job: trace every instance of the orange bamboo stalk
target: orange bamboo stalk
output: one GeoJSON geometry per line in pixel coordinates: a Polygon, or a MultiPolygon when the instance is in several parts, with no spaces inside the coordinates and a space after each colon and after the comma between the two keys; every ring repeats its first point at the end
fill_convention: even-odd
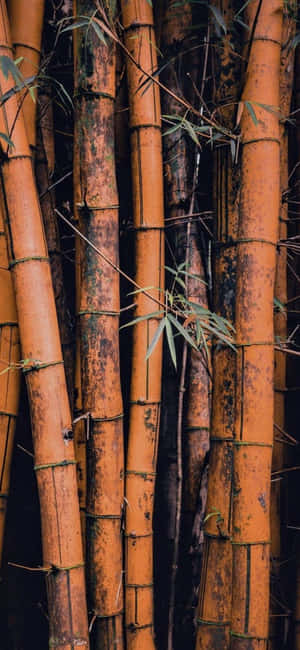
{"type": "MultiPolygon", "coordinates": [[[[153,567],[152,520],[161,395],[162,340],[158,343],[150,358],[146,360],[146,352],[158,325],[157,319],[152,318],[134,325],[133,341],[130,420],[126,472],[126,498],[127,502],[125,542],[126,610],[127,650],[150,650],[154,649],[153,628],[153,567]]],[[[163,189],[160,100],[158,87],[152,83],[140,89],[140,84],[145,78],[129,59],[127,69],[129,92],[132,161],[134,226],[136,233],[136,282],[142,287],[155,287],[148,291],[158,300],[162,295],[158,288],[163,289],[164,249],[163,222],[163,189]]],[[[152,73],[157,66],[152,11],[150,3],[140,0],[134,2],[121,1],[126,46],[132,55],[148,73],[152,73]]],[[[136,295],[136,307],[135,316],[139,317],[157,311],[155,303],[151,299],[141,293],[136,295]]]]}
{"type": "MultiPolygon", "coordinates": [[[[280,109],[281,113],[280,136],[281,141],[280,156],[280,178],[281,202],[279,238],[285,240],[287,236],[288,203],[284,194],[288,189],[289,181],[288,148],[288,123],[283,119],[289,117],[293,82],[294,60],[294,49],[290,44],[295,34],[296,24],[295,16],[296,8],[296,2],[284,11],[283,20],[280,78],[280,109]],[[290,14],[293,8],[294,15],[290,14]]],[[[280,597],[280,591],[278,594],[278,583],[280,579],[281,544],[282,490],[283,489],[282,480],[271,483],[271,571],[274,575],[274,585],[273,592],[275,596],[280,597]]],[[[275,351],[274,382],[274,423],[282,429],[286,428],[285,416],[286,384],[286,355],[279,351],[275,351]]],[[[287,301],[287,247],[280,247],[277,253],[275,288],[275,297],[284,307],[287,301]]],[[[274,330],[275,338],[285,342],[287,335],[287,315],[283,306],[283,310],[277,308],[274,315],[274,330]]],[[[272,462],[272,471],[281,470],[285,463],[285,446],[283,442],[276,440],[276,429],[274,429],[274,440],[272,462]]],[[[277,647],[280,617],[270,616],[270,650],[277,647]]],[[[271,606],[271,612],[281,614],[282,612],[271,606]]]]}
{"type": "MultiPolygon", "coordinates": [[[[23,358],[28,361],[24,367],[30,403],[35,459],[35,468],[40,499],[44,566],[47,571],[46,577],[48,594],[50,636],[49,644],[61,650],[70,650],[75,647],[89,648],[83,562],[80,531],[80,522],[77,491],[71,417],[68,401],[48,254],[33,174],[31,157],[22,114],[18,109],[17,97],[13,96],[3,106],[0,116],[1,130],[10,134],[15,146],[3,151],[2,170],[8,214],[8,231],[12,271],[18,312],[23,358]]],[[[0,0],[0,41],[6,56],[11,57],[11,48],[8,19],[5,2],[0,0]]],[[[11,78],[7,79],[0,70],[1,93],[7,92],[13,85],[11,78]]]]}
{"type": "MultiPolygon", "coordinates": [[[[87,508],[87,568],[89,608],[94,618],[92,633],[94,647],[108,650],[116,646],[121,649],[123,645],[122,617],[123,611],[123,589],[121,519],[124,495],[123,486],[124,475],[123,450],[123,408],[120,381],[119,350],[119,319],[120,309],[119,286],[119,274],[86,245],[81,247],[80,312],[82,411],[90,413],[89,425],[90,431],[87,447],[88,463],[87,508]]],[[[116,49],[114,42],[103,43],[93,29],[80,29],[76,38],[76,147],[75,160],[79,160],[80,196],[77,206],[81,231],[117,265],[119,256],[118,198],[115,173],[114,150],[114,116],[116,49]]],[[[92,0],[77,0],[75,9],[78,16],[94,16],[95,6],[92,0]]]]}
{"type": "Polygon", "coordinates": [[[39,121],[35,163],[36,175],[44,224],[51,267],[53,285],[63,353],[69,398],[72,412],[74,393],[74,365],[73,344],[70,317],[64,285],[62,254],[60,247],[60,236],[55,209],[55,190],[47,189],[51,186],[55,160],[54,128],[53,121],[53,111],[51,95],[44,89],[39,94],[39,121]]]}
{"type": "Polygon", "coordinates": [[[10,470],[12,457],[16,418],[18,413],[20,386],[20,369],[18,369],[20,361],[20,350],[19,335],[14,291],[8,257],[7,246],[4,225],[4,204],[3,199],[1,195],[0,220],[0,563],[2,556],[4,532],[5,528],[6,512],[10,480],[10,470]]]}
{"type": "MultiPolygon", "coordinates": [[[[41,43],[44,12],[45,0],[8,0],[7,5],[8,12],[11,29],[11,35],[15,58],[24,57],[19,66],[20,71],[25,79],[32,77],[37,75],[39,70],[41,43]]],[[[26,131],[29,145],[34,148],[36,143],[36,104],[26,89],[21,93],[22,101],[22,108],[24,116],[26,131]]],[[[37,94],[36,89],[32,89],[34,95],[37,99],[37,94]]]]}
{"type": "Polygon", "coordinates": [[[253,1],[245,8],[245,20],[250,27],[246,77],[242,100],[255,103],[256,121],[244,105],[241,123],[241,137],[242,147],[240,217],[237,246],[236,336],[237,344],[237,402],[235,426],[233,516],[232,538],[233,550],[233,586],[231,644],[232,650],[244,649],[261,650],[267,648],[269,620],[268,603],[269,599],[270,525],[270,479],[273,433],[274,397],[273,393],[274,355],[273,305],[280,202],[280,149],[278,112],[268,112],[261,104],[279,107],[280,58],[283,2],[279,0],[253,1]]]}
{"type": "MultiPolygon", "coordinates": [[[[198,626],[196,646],[197,650],[208,650],[213,647],[228,648],[230,641],[231,596],[232,584],[232,551],[230,538],[232,531],[232,483],[236,372],[236,353],[228,347],[217,345],[213,352],[213,385],[209,472],[206,511],[207,517],[204,528],[204,546],[197,621],[198,626]]],[[[233,325],[235,316],[236,254],[236,244],[238,223],[237,204],[239,189],[239,172],[232,159],[232,153],[227,145],[217,148],[214,159],[214,203],[216,215],[215,235],[216,239],[214,266],[214,310],[233,325]]],[[[222,0],[214,4],[222,14],[227,27],[227,32],[216,50],[216,87],[215,100],[218,108],[220,119],[228,129],[232,129],[234,124],[240,67],[237,55],[238,45],[231,27],[234,13],[234,5],[232,0],[222,0]]]]}
{"type": "MultiPolygon", "coordinates": [[[[77,477],[83,547],[86,557],[86,516],[87,494],[87,465],[86,461],[87,425],[88,420],[84,416],[82,398],[81,373],[80,336],[80,321],[79,317],[81,294],[81,263],[82,253],[81,248],[82,244],[80,238],[75,235],[75,276],[76,298],[76,337],[75,360],[74,395],[74,414],[75,418],[74,429],[75,454],[77,463],[77,477]]],[[[74,219],[78,229],[80,225],[78,207],[80,203],[81,196],[80,181],[80,149],[76,144],[78,141],[78,122],[75,118],[74,125],[73,170],[74,212],[74,219]]],[[[78,77],[78,62],[76,54],[78,47],[78,29],[73,31],[74,74],[74,80],[75,84],[78,77]]]]}
{"type": "MultiPolygon", "coordinates": [[[[296,551],[297,555],[295,571],[296,575],[295,587],[294,624],[294,650],[300,650],[300,550],[298,541],[296,551]]],[[[300,106],[300,48],[298,44],[295,54],[295,109],[299,112],[300,106]]],[[[296,165],[299,161],[300,143],[300,113],[296,112],[296,165]]],[[[289,289],[290,297],[294,297],[299,295],[299,285],[293,276],[289,280],[289,289]]],[[[300,183],[300,172],[299,165],[295,172],[295,177],[296,181],[295,185],[297,202],[299,201],[300,191],[299,193],[300,183]]],[[[298,386],[297,376],[298,378],[298,366],[288,369],[292,377],[292,383],[289,377],[289,385],[294,382],[294,385],[298,386]]],[[[299,301],[294,300],[292,304],[294,309],[299,309],[299,301]]],[[[291,233],[295,235],[300,234],[298,221],[295,230],[291,233]]],[[[299,208],[297,205],[297,218],[300,216],[299,208]]]]}

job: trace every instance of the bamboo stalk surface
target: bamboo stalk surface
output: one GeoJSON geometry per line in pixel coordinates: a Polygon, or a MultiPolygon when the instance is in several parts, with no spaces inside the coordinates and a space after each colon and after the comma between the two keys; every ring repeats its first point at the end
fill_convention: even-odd
{"type": "MultiPolygon", "coordinates": [[[[36,473],[40,500],[44,568],[46,572],[50,633],[49,646],[64,650],[71,650],[74,646],[87,649],[89,645],[88,637],[84,571],[82,551],[71,416],[68,400],[49,261],[42,221],[33,174],[32,161],[22,114],[18,109],[16,97],[12,96],[2,107],[0,118],[1,130],[10,135],[14,145],[3,152],[2,170],[8,215],[7,232],[9,237],[10,259],[16,297],[23,357],[26,361],[24,368],[30,404],[36,473]]],[[[11,46],[8,20],[5,2],[0,2],[0,40],[3,52],[11,58],[11,46]]],[[[8,91],[13,85],[11,78],[6,79],[1,69],[0,74],[1,93],[8,91]]]]}
{"type": "MultiPolygon", "coordinates": [[[[146,361],[146,352],[159,323],[159,318],[150,318],[134,325],[133,338],[130,420],[126,468],[126,478],[125,575],[126,585],[125,616],[128,650],[151,650],[155,647],[153,635],[153,541],[152,522],[161,394],[162,339],[156,346],[150,357],[146,361]]],[[[129,95],[134,228],[136,235],[136,282],[142,287],[153,287],[148,291],[157,299],[161,299],[164,283],[163,186],[160,101],[158,87],[150,81],[128,59],[127,68],[129,95]],[[143,80],[147,85],[141,87],[143,80]]],[[[157,64],[152,8],[148,2],[138,1],[121,2],[126,47],[146,72],[153,73],[157,64]]],[[[140,293],[136,295],[135,318],[158,311],[151,299],[140,293]]]]}

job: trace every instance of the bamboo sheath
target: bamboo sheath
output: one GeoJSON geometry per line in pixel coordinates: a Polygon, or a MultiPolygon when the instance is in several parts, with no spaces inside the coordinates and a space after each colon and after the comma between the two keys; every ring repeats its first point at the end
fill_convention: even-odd
{"type": "MultiPolygon", "coordinates": [[[[8,215],[7,232],[9,237],[10,255],[19,321],[23,358],[28,361],[24,366],[31,410],[36,472],[41,510],[43,557],[48,595],[50,635],[49,646],[64,650],[89,647],[88,636],[84,572],[80,532],[80,524],[70,410],[68,402],[49,261],[38,200],[33,175],[31,155],[27,141],[22,113],[18,110],[17,97],[13,96],[3,105],[0,117],[2,131],[9,133],[15,145],[3,153],[2,170],[8,215]]],[[[1,50],[6,56],[11,57],[11,46],[5,1],[0,2],[0,36],[1,50]]],[[[1,70],[0,75],[1,93],[7,92],[13,86],[13,80],[5,78],[1,70]]]]}
{"type": "MultiPolygon", "coordinates": [[[[123,429],[123,409],[120,382],[119,343],[119,320],[120,306],[118,273],[102,260],[87,245],[81,248],[80,310],[81,366],[82,401],[83,411],[90,413],[89,421],[87,506],[86,512],[88,601],[92,614],[95,618],[92,630],[93,647],[109,650],[114,647],[123,648],[122,616],[123,612],[121,518],[124,494],[123,429]]],[[[77,207],[81,229],[87,238],[102,250],[117,266],[119,241],[118,200],[115,172],[114,147],[114,117],[116,53],[114,42],[102,43],[94,30],[79,29],[76,40],[76,124],[80,186],[80,198],[77,207]]],[[[76,5],[76,15],[94,16],[95,5],[91,0],[77,0],[76,5]]]]}
{"type": "Polygon", "coordinates": [[[233,585],[231,643],[232,650],[261,650],[267,648],[269,619],[268,615],[270,544],[270,476],[272,452],[274,398],[273,394],[274,358],[273,304],[280,203],[280,149],[278,112],[270,113],[260,105],[279,106],[279,78],[283,1],[269,0],[261,3],[254,1],[246,7],[246,20],[250,28],[250,50],[242,101],[256,102],[255,109],[258,122],[254,121],[249,112],[244,108],[241,123],[242,150],[240,214],[237,249],[236,331],[237,349],[237,393],[235,425],[233,515],[232,541],[233,547],[233,585]]]}
{"type": "MultiPolygon", "coordinates": [[[[281,114],[280,135],[280,178],[281,204],[279,234],[279,239],[285,240],[287,236],[288,204],[285,196],[289,183],[288,146],[288,123],[283,119],[289,117],[293,82],[294,60],[294,48],[290,45],[295,34],[296,24],[295,17],[290,10],[296,11],[296,2],[289,11],[285,10],[283,16],[282,42],[280,74],[280,110],[281,114]]],[[[278,635],[280,632],[278,624],[278,617],[271,614],[283,612],[277,608],[272,607],[272,593],[279,600],[278,585],[280,580],[282,496],[283,480],[275,480],[271,485],[271,577],[271,611],[269,641],[269,648],[277,648],[278,635]]],[[[285,463],[285,446],[277,428],[286,429],[285,414],[285,403],[287,386],[286,377],[286,354],[275,350],[274,383],[274,438],[272,462],[272,471],[281,470],[285,463]]],[[[287,249],[281,246],[277,251],[276,275],[275,280],[275,298],[285,307],[287,300],[287,249]]],[[[276,310],[274,316],[274,328],[275,340],[285,341],[287,337],[287,314],[284,307],[276,310]]]]}
{"type": "Polygon", "coordinates": [[[20,359],[20,349],[18,325],[15,301],[15,297],[8,257],[7,247],[4,223],[5,206],[1,189],[0,222],[0,562],[2,555],[7,503],[10,480],[10,474],[16,418],[18,413],[20,386],[20,370],[18,366],[20,359]]]}
{"type": "MultiPolygon", "coordinates": [[[[231,538],[232,530],[233,458],[236,376],[236,353],[227,346],[216,345],[213,351],[213,382],[209,477],[206,510],[207,519],[204,528],[204,546],[197,620],[198,625],[196,646],[197,650],[224,649],[229,648],[230,634],[232,579],[232,555],[231,538]]],[[[214,310],[234,325],[235,313],[236,260],[236,246],[238,223],[239,172],[228,146],[217,148],[214,161],[214,203],[216,215],[214,269],[214,310]]],[[[238,92],[239,60],[234,53],[238,50],[238,44],[234,42],[231,26],[235,8],[232,0],[226,0],[215,4],[224,17],[228,30],[215,54],[219,59],[216,65],[216,104],[224,106],[220,111],[220,118],[229,130],[234,127],[235,107],[238,92]]]]}
{"type": "MultiPolygon", "coordinates": [[[[160,410],[161,390],[162,340],[158,343],[149,359],[145,358],[148,347],[158,326],[158,318],[152,318],[134,325],[133,338],[130,421],[126,471],[126,496],[125,559],[126,599],[125,614],[128,650],[149,650],[154,648],[153,629],[153,544],[152,521],[160,410]]],[[[164,284],[163,187],[161,139],[161,121],[159,91],[156,85],[151,83],[141,88],[141,82],[146,79],[131,61],[127,61],[131,139],[131,160],[133,184],[133,205],[134,227],[136,231],[136,282],[142,287],[155,287],[149,291],[156,299],[161,298],[164,284]]],[[[145,71],[152,73],[157,66],[152,11],[151,5],[143,0],[128,1],[121,2],[126,47],[145,71]]],[[[139,317],[157,311],[155,303],[140,292],[136,297],[135,317],[139,317]]]]}
{"type": "MultiPolygon", "coordinates": [[[[44,12],[45,0],[8,0],[7,4],[12,42],[16,58],[22,57],[19,67],[20,72],[25,80],[37,75],[39,70],[41,44],[44,12]]],[[[31,147],[35,147],[36,143],[36,105],[26,88],[22,93],[22,105],[28,142],[31,147]]],[[[36,97],[37,93],[35,89],[32,90],[36,97]]]]}

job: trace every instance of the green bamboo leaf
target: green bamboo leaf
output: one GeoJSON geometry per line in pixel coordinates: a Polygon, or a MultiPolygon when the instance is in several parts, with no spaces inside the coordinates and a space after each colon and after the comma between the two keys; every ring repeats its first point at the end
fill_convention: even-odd
{"type": "Polygon", "coordinates": [[[14,144],[13,142],[5,133],[1,132],[0,133],[0,138],[2,138],[9,146],[14,148],[14,144]]]}
{"type": "Polygon", "coordinates": [[[79,28],[83,26],[87,26],[89,23],[89,19],[87,18],[82,18],[78,20],[73,22],[73,23],[62,29],[61,32],[62,33],[74,30],[79,28]]]}
{"type": "Polygon", "coordinates": [[[160,322],[149,346],[146,355],[146,360],[148,360],[157,344],[166,324],[166,317],[164,317],[160,322]]]}
{"type": "Polygon", "coordinates": [[[99,39],[106,45],[107,45],[107,41],[106,40],[103,32],[99,26],[93,19],[91,23],[94,30],[99,39]]]}
{"type": "Polygon", "coordinates": [[[178,331],[191,346],[192,347],[197,351],[198,351],[197,345],[196,344],[193,339],[188,333],[187,331],[181,324],[173,315],[169,313],[168,317],[174,326],[178,331]]]}
{"type": "Polygon", "coordinates": [[[249,114],[252,119],[252,120],[256,127],[258,123],[258,121],[256,115],[251,102],[247,101],[245,101],[244,104],[247,109],[249,114]]]}
{"type": "Polygon", "coordinates": [[[175,369],[177,369],[176,351],[172,327],[168,319],[168,317],[166,317],[166,324],[165,322],[166,328],[166,333],[168,345],[172,361],[174,365],[175,369]]]}
{"type": "Polygon", "coordinates": [[[128,327],[132,326],[137,323],[157,317],[163,314],[163,311],[156,311],[136,318],[131,321],[130,322],[125,324],[120,327],[120,330],[125,328],[128,327]]]}
{"type": "Polygon", "coordinates": [[[209,7],[209,8],[213,14],[216,21],[216,22],[223,31],[225,35],[227,31],[227,30],[225,22],[223,16],[218,7],[215,6],[210,4],[209,7]]]}

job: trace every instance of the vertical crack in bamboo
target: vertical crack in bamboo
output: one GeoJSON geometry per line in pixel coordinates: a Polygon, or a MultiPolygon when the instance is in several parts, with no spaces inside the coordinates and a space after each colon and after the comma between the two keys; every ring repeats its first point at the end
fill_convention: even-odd
{"type": "MultiPolygon", "coordinates": [[[[153,543],[152,522],[161,393],[162,343],[161,339],[149,359],[145,359],[148,346],[157,328],[157,319],[152,318],[134,326],[133,343],[131,391],[131,402],[126,473],[126,527],[125,550],[126,601],[125,614],[128,650],[150,650],[154,648],[153,627],[153,543]]],[[[133,203],[134,225],[136,232],[136,282],[143,287],[153,287],[149,292],[156,298],[161,298],[164,285],[163,184],[161,140],[161,123],[159,89],[155,84],[144,77],[131,61],[127,59],[131,138],[131,157],[133,184],[133,203]],[[139,88],[144,79],[147,85],[139,88]]],[[[126,47],[146,71],[153,73],[157,65],[152,9],[149,3],[142,0],[131,2],[121,1],[126,47]]],[[[136,317],[155,311],[152,300],[140,293],[136,297],[136,317]]]]}

